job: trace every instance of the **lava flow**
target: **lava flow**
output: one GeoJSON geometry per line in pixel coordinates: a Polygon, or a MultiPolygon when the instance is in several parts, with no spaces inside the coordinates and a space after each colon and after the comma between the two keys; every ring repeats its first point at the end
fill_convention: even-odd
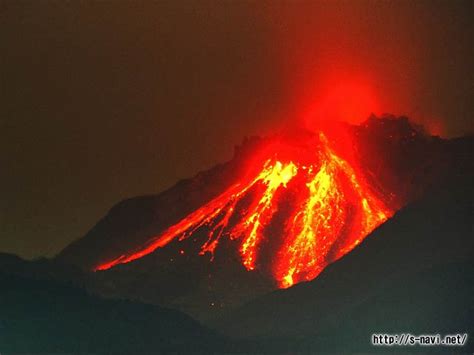
{"type": "Polygon", "coordinates": [[[313,279],[330,263],[338,259],[355,247],[374,229],[390,217],[393,213],[382,200],[375,189],[369,185],[356,163],[349,163],[349,159],[336,152],[324,134],[320,133],[313,144],[296,150],[288,144],[280,144],[263,159],[256,159],[256,169],[222,193],[175,224],[169,227],[142,247],[98,266],[95,270],[106,270],[118,264],[127,263],[142,257],[174,241],[185,241],[199,229],[206,228],[208,238],[201,241],[200,254],[210,254],[212,259],[222,239],[227,237],[238,245],[242,265],[248,270],[260,269],[269,270],[278,287],[285,288],[299,282],[313,279]],[[260,257],[264,248],[272,248],[271,257],[260,257]]]}

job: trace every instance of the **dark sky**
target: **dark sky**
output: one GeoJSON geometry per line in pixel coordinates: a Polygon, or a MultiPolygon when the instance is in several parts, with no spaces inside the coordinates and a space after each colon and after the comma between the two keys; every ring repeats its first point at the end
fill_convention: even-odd
{"type": "Polygon", "coordinates": [[[289,122],[308,118],[329,102],[344,112],[344,102],[327,98],[354,93],[355,108],[351,112],[355,117],[372,111],[409,115],[435,132],[452,137],[473,131],[473,1],[272,1],[175,1],[146,2],[32,1],[0,1],[0,251],[13,252],[28,258],[55,254],[69,242],[83,235],[113,204],[126,197],[159,192],[177,181],[230,158],[234,147],[246,135],[268,133],[289,122]]]}

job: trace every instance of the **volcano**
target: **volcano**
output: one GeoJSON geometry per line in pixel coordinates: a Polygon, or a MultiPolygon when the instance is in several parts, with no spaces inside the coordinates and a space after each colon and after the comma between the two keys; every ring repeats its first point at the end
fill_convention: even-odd
{"type": "Polygon", "coordinates": [[[375,228],[392,215],[391,211],[367,182],[356,166],[334,151],[324,133],[320,133],[301,146],[295,147],[285,141],[278,141],[265,148],[265,155],[253,163],[257,168],[219,195],[137,249],[97,266],[95,270],[106,270],[118,264],[131,262],[167,245],[175,239],[181,241],[193,237],[198,228],[206,228],[208,239],[201,242],[200,255],[210,254],[211,261],[222,237],[237,241],[243,267],[250,271],[256,268],[270,269],[279,287],[288,287],[297,282],[310,280],[317,276],[326,265],[336,260],[351,250],[375,228]],[[260,255],[266,247],[275,251],[263,266],[260,255]],[[282,210],[285,210],[284,220],[272,233],[267,230],[274,224],[282,210]]]}
{"type": "Polygon", "coordinates": [[[257,296],[278,288],[285,288],[314,279],[330,264],[343,257],[404,206],[422,196],[425,191],[453,172],[457,153],[452,142],[431,136],[404,117],[387,116],[380,118],[373,116],[360,125],[338,124],[327,125],[316,131],[292,128],[270,137],[246,139],[236,150],[232,160],[181,182],[159,195],[138,197],[121,202],[84,237],[73,243],[60,253],[56,260],[94,272],[88,285],[89,289],[102,295],[124,297],[161,305],[173,306],[201,319],[209,316],[211,311],[237,306],[257,296]]]}
{"type": "Polygon", "coordinates": [[[359,126],[341,126],[319,132],[292,131],[266,139],[248,139],[238,148],[232,160],[184,181],[158,195],[137,197],[119,203],[86,236],[69,246],[54,260],[25,261],[12,255],[0,255],[0,283],[5,291],[0,298],[0,306],[5,316],[0,342],[13,351],[72,351],[83,350],[99,352],[121,351],[174,352],[204,351],[222,353],[234,352],[253,353],[353,351],[370,352],[374,349],[369,340],[375,328],[397,333],[407,331],[449,334],[455,332],[472,334],[473,253],[472,220],[473,138],[469,137],[448,140],[430,136],[404,118],[372,118],[359,126]],[[38,334],[25,343],[25,334],[38,334]],[[205,327],[191,319],[188,314],[198,319],[205,327]],[[85,321],[93,327],[83,327],[85,321]]]}

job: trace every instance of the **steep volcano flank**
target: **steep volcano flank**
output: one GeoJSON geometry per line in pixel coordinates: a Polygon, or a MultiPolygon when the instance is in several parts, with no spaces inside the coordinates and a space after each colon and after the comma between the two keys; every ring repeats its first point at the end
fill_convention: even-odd
{"type": "Polygon", "coordinates": [[[223,238],[237,241],[241,264],[249,271],[257,269],[268,272],[279,288],[285,288],[299,282],[313,279],[330,263],[343,256],[363,240],[369,233],[393,214],[376,189],[369,184],[351,155],[343,149],[336,150],[325,134],[320,133],[297,143],[280,139],[270,143],[249,163],[250,167],[247,174],[222,193],[135,249],[97,266],[95,270],[106,270],[119,264],[131,262],[168,245],[173,241],[183,241],[193,237],[202,227],[207,229],[207,239],[200,240],[200,254],[210,256],[211,262],[223,238]]]}

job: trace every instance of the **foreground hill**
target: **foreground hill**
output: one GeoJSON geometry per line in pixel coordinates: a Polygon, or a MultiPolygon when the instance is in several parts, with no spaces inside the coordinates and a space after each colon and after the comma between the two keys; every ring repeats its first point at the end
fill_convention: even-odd
{"type": "Polygon", "coordinates": [[[107,300],[87,294],[84,290],[71,287],[59,282],[29,278],[1,271],[0,276],[0,348],[2,353],[120,353],[196,352],[208,353],[220,345],[221,338],[192,319],[178,311],[121,300],[107,300]]]}
{"type": "MultiPolygon", "coordinates": [[[[392,333],[433,334],[468,333],[472,337],[474,333],[474,259],[472,175],[458,176],[423,199],[403,209],[375,231],[357,248],[345,257],[326,268],[320,276],[311,282],[299,284],[289,289],[276,291],[255,300],[222,317],[215,326],[234,337],[261,339],[286,337],[300,339],[295,348],[317,350],[374,350],[370,345],[370,334],[375,333],[392,333]]],[[[471,338],[466,347],[458,350],[474,349],[474,343],[471,338]]]]}

